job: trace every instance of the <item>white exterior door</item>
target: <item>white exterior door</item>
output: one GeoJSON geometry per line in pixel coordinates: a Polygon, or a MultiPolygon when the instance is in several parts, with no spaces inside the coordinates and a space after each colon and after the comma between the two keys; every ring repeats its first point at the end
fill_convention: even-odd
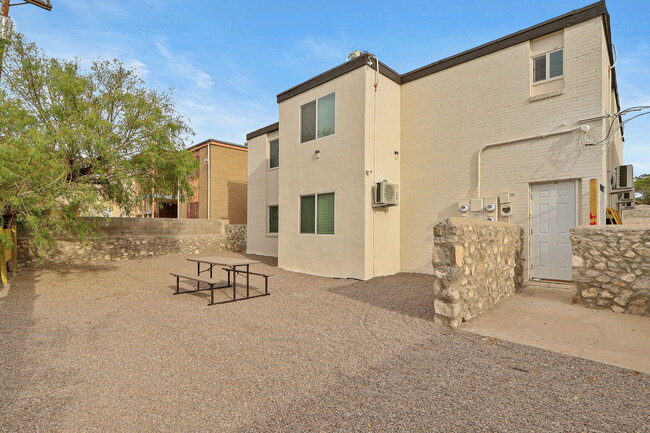
{"type": "Polygon", "coordinates": [[[576,224],[577,217],[576,208],[576,182],[555,183],[532,185],[532,208],[531,261],[532,265],[531,274],[532,278],[537,278],[570,281],[572,277],[572,254],[570,238],[570,231],[576,224]]]}

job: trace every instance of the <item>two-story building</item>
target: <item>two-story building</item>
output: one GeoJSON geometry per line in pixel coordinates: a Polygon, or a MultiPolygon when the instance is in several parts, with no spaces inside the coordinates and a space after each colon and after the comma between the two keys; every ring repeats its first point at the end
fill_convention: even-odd
{"type": "Polygon", "coordinates": [[[193,180],[194,194],[185,202],[181,202],[178,208],[178,218],[219,219],[228,219],[231,224],[245,224],[247,216],[247,157],[248,148],[243,145],[220,140],[208,139],[188,148],[199,162],[199,169],[196,176],[193,180]]]}
{"type": "Polygon", "coordinates": [[[353,52],[348,61],[277,95],[279,122],[248,134],[248,253],[277,256],[279,266],[288,270],[326,276],[364,279],[401,272],[431,273],[432,227],[445,218],[457,216],[504,220],[524,227],[527,277],[566,280],[571,279],[571,249],[568,231],[575,225],[590,223],[590,179],[598,179],[600,207],[612,204],[610,179],[622,158],[622,138],[615,115],[619,110],[608,13],[604,2],[599,2],[401,75],[368,53],[353,52]],[[380,197],[382,191],[392,197],[380,197]]]}

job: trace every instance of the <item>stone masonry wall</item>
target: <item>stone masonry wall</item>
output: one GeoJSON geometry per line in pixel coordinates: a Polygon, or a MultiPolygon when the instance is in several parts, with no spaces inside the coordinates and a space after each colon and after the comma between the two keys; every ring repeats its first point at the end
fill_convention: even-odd
{"type": "Polygon", "coordinates": [[[622,209],[622,221],[624,225],[641,225],[650,226],[650,205],[637,205],[632,209],[622,209]]]}
{"type": "Polygon", "coordinates": [[[235,252],[242,252],[246,251],[247,235],[247,226],[239,224],[231,224],[226,226],[226,246],[228,250],[235,252]]]}
{"type": "Polygon", "coordinates": [[[521,287],[523,276],[522,262],[523,230],[518,226],[511,224],[459,218],[450,218],[434,226],[434,243],[432,255],[432,263],[434,268],[435,322],[456,328],[462,321],[466,321],[492,308],[501,300],[509,296],[521,287]]]}
{"type": "Polygon", "coordinates": [[[19,227],[18,240],[18,262],[20,266],[42,263],[77,263],[111,261],[171,254],[195,254],[225,250],[225,226],[228,220],[171,219],[112,218],[108,219],[96,219],[101,237],[82,244],[70,239],[57,239],[58,249],[39,258],[32,245],[30,234],[19,227]]]}
{"type": "Polygon", "coordinates": [[[609,226],[579,226],[573,229],[571,238],[573,254],[573,280],[574,302],[587,307],[601,309],[609,309],[615,312],[636,314],[650,316],[650,224],[643,227],[630,227],[623,225],[611,225],[609,226]]]}

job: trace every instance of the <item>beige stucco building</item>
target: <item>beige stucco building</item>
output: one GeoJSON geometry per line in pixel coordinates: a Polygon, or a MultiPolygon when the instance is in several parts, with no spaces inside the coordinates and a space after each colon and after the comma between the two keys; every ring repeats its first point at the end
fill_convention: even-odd
{"type": "Polygon", "coordinates": [[[524,226],[527,277],[570,280],[571,255],[568,229],[590,221],[590,179],[598,179],[600,208],[617,206],[610,179],[622,161],[622,135],[617,130],[605,144],[588,145],[609,138],[606,132],[619,110],[608,13],[602,1],[402,75],[380,62],[373,54],[358,53],[347,62],[277,95],[279,122],[248,134],[248,253],[277,256],[280,268],[324,276],[366,279],[401,271],[431,273],[432,227],[447,217],[493,218],[524,226]],[[394,196],[390,206],[372,206],[381,181],[388,182],[394,196]]]}
{"type": "Polygon", "coordinates": [[[187,151],[191,151],[201,164],[198,175],[194,181],[194,195],[186,202],[181,202],[178,208],[179,218],[226,219],[232,224],[245,224],[247,216],[247,180],[248,148],[245,146],[220,140],[209,139],[190,147],[187,151]]]}

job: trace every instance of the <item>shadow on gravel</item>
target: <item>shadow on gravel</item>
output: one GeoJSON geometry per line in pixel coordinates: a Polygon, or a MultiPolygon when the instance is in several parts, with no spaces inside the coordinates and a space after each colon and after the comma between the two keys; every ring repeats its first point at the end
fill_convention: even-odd
{"type": "Polygon", "coordinates": [[[257,260],[261,262],[263,264],[272,267],[277,267],[278,263],[278,259],[275,257],[265,256],[250,254],[246,254],[245,257],[252,260],[257,260]]]}
{"type": "Polygon", "coordinates": [[[316,432],[331,431],[354,432],[546,432],[621,432],[644,431],[650,421],[647,409],[648,388],[649,382],[627,370],[524,346],[502,342],[498,344],[452,331],[446,331],[391,353],[382,361],[374,365],[366,365],[359,374],[343,374],[314,389],[309,396],[288,401],[238,429],[240,433],[285,431],[316,432]],[[527,369],[516,368],[523,364],[527,369]]]}
{"type": "Polygon", "coordinates": [[[53,271],[59,274],[67,276],[71,275],[82,274],[86,275],[91,274],[99,274],[114,270],[118,267],[115,265],[87,263],[85,264],[64,264],[56,265],[52,264],[44,265],[36,269],[34,268],[29,269],[29,272],[35,273],[39,270],[44,270],[53,271]]]}
{"type": "Polygon", "coordinates": [[[348,297],[352,299],[410,316],[433,321],[434,315],[433,275],[406,273],[400,273],[395,275],[383,277],[377,277],[370,280],[358,282],[330,289],[330,292],[348,297]]]}
{"type": "Polygon", "coordinates": [[[34,318],[34,307],[38,297],[35,288],[39,280],[39,272],[34,269],[23,269],[12,279],[11,283],[0,290],[0,413],[13,415],[4,419],[0,418],[0,431],[41,431],[43,425],[57,426],[71,398],[55,397],[57,388],[63,388],[69,380],[69,374],[50,368],[37,367],[34,362],[41,350],[50,350],[42,347],[48,344],[47,340],[50,336],[39,336],[35,328],[37,322],[34,318]]]}

